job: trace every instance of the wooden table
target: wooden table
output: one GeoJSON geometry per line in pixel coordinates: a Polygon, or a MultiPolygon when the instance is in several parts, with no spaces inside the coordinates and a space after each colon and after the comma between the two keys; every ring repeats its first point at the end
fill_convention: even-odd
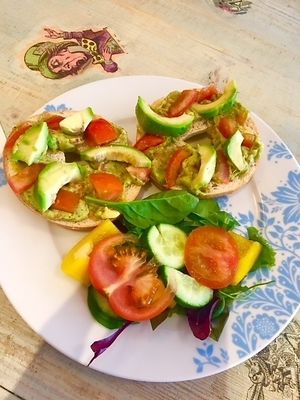
{"type": "MultiPolygon", "coordinates": [[[[2,0],[0,33],[1,37],[0,82],[1,95],[0,99],[1,121],[5,130],[9,130],[13,125],[25,118],[52,98],[68,90],[89,82],[114,76],[146,74],[171,76],[205,84],[211,74],[237,79],[241,99],[273,128],[292,150],[298,160],[300,156],[299,114],[300,94],[300,4],[298,0],[253,1],[252,7],[246,15],[233,16],[218,9],[208,0],[139,1],[135,0],[69,1],[34,1],[2,0]],[[107,26],[116,33],[127,53],[115,56],[120,69],[113,74],[95,66],[87,68],[83,73],[57,80],[43,78],[40,73],[29,70],[23,62],[24,52],[33,44],[43,40],[44,27],[68,31],[76,31],[84,29],[100,29],[107,26]]],[[[259,364],[259,357],[219,375],[190,382],[163,384],[150,384],[113,378],[86,368],[72,361],[52,348],[33,332],[14,310],[2,291],[0,297],[1,310],[0,327],[0,400],[24,399],[28,400],[131,399],[231,399],[299,399],[299,385],[288,390],[286,386],[271,387],[265,380],[259,389],[249,377],[250,365],[259,364]]],[[[290,367],[296,375],[300,370],[299,349],[300,326],[296,318],[278,340],[285,350],[296,353],[299,359],[290,367]],[[290,345],[289,334],[298,338],[298,344],[290,345]]]]}

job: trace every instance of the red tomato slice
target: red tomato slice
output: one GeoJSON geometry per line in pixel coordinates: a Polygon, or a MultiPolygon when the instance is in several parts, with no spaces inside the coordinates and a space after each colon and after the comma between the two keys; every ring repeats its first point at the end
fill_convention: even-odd
{"type": "Polygon", "coordinates": [[[205,100],[212,100],[212,98],[218,94],[218,93],[217,89],[215,85],[209,85],[209,86],[202,88],[198,90],[197,102],[200,103],[205,100]]]}
{"type": "Polygon", "coordinates": [[[161,144],[165,141],[165,138],[162,136],[146,134],[147,135],[142,136],[137,142],[134,147],[139,150],[142,151],[144,151],[152,147],[154,147],[161,144]]]}
{"type": "Polygon", "coordinates": [[[118,138],[118,133],[114,126],[109,122],[104,119],[100,118],[90,122],[88,126],[85,131],[85,133],[87,140],[90,145],[103,145],[108,143],[118,138]]]}
{"type": "Polygon", "coordinates": [[[219,182],[224,184],[229,183],[230,179],[230,166],[227,157],[222,149],[219,149],[217,153],[217,162],[216,166],[215,179],[219,182]]]}
{"type": "Polygon", "coordinates": [[[232,282],[238,264],[239,254],[237,246],[233,239],[227,231],[221,228],[209,226],[200,227],[191,232],[187,239],[185,250],[185,264],[189,274],[202,284],[213,289],[218,289],[226,287],[232,282]]]}
{"type": "Polygon", "coordinates": [[[172,188],[176,185],[176,181],[182,167],[182,164],[185,159],[189,157],[189,152],[184,148],[179,148],[179,149],[175,151],[175,152],[170,159],[167,166],[166,173],[166,185],[168,189],[172,188]]]}
{"type": "Polygon", "coordinates": [[[127,236],[123,234],[118,234],[106,238],[97,243],[94,248],[90,256],[90,260],[88,270],[92,286],[97,290],[103,293],[105,289],[114,283],[118,279],[119,275],[118,269],[113,266],[112,262],[112,258],[115,252],[114,247],[123,244],[127,236]]]}
{"type": "Polygon", "coordinates": [[[257,137],[253,134],[247,133],[245,134],[244,135],[244,139],[242,143],[242,145],[250,149],[252,148],[255,142],[256,138],[257,137]]]}
{"type": "Polygon", "coordinates": [[[90,175],[89,178],[95,190],[98,197],[105,200],[112,200],[110,201],[118,200],[121,198],[123,191],[123,183],[120,178],[112,174],[104,172],[95,173],[90,175]]]}
{"type": "Polygon", "coordinates": [[[179,95],[175,102],[171,105],[168,111],[168,117],[177,117],[181,115],[190,108],[193,103],[197,102],[198,96],[198,92],[195,88],[190,90],[183,90],[179,95]]]}
{"type": "Polygon", "coordinates": [[[94,248],[90,257],[89,268],[90,279],[93,286],[99,291],[107,295],[109,303],[116,314],[125,319],[132,321],[141,321],[151,319],[158,315],[171,305],[174,295],[165,287],[156,274],[156,267],[146,261],[146,253],[142,250],[135,247],[135,239],[129,235],[119,234],[105,239],[99,242],[94,248]]]}
{"type": "Polygon", "coordinates": [[[17,194],[21,194],[22,193],[31,187],[35,183],[37,179],[39,174],[44,167],[46,165],[40,164],[34,164],[30,166],[27,166],[18,173],[15,175],[8,177],[8,182],[13,191],[17,194]]]}
{"type": "Polygon", "coordinates": [[[52,206],[53,209],[59,210],[71,213],[74,213],[79,204],[80,198],[79,194],[63,189],[61,189],[58,193],[55,200],[54,204],[52,206]]]}
{"type": "Polygon", "coordinates": [[[126,168],[130,175],[145,183],[149,181],[151,172],[151,168],[141,167],[135,167],[130,165],[126,168]]]}
{"type": "Polygon", "coordinates": [[[55,130],[59,130],[60,129],[60,125],[58,124],[65,118],[62,116],[56,115],[58,116],[53,116],[51,117],[47,120],[46,121],[49,129],[55,130]]]}
{"type": "Polygon", "coordinates": [[[229,138],[237,131],[238,127],[238,125],[235,119],[228,117],[221,117],[218,124],[218,128],[221,133],[225,138],[229,138]]]}
{"type": "Polygon", "coordinates": [[[4,152],[3,150],[4,157],[8,157],[12,150],[17,139],[29,129],[32,125],[29,123],[25,123],[21,125],[14,129],[12,133],[7,140],[4,147],[4,152]]]}
{"type": "Polygon", "coordinates": [[[165,288],[162,282],[159,278],[152,275],[146,275],[140,278],[139,278],[132,282],[124,284],[116,289],[109,297],[109,302],[111,307],[116,314],[127,320],[136,322],[149,320],[159,315],[171,305],[173,300],[174,296],[169,289],[165,288]]]}

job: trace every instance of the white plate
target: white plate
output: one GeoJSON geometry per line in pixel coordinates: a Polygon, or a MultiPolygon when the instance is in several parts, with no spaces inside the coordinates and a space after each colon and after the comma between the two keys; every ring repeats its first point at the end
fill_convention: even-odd
{"type": "MultiPolygon", "coordinates": [[[[285,145],[270,127],[253,114],[265,144],[265,152],[252,182],[236,194],[219,199],[220,204],[241,221],[243,225],[258,225],[277,251],[277,266],[270,270],[262,270],[249,278],[249,282],[275,279],[277,284],[259,289],[245,300],[236,303],[219,342],[208,340],[202,342],[194,338],[185,319],[181,317],[172,317],[153,332],[148,322],[128,327],[111,348],[95,361],[91,367],[107,374],[135,380],[158,382],[182,381],[200,378],[218,373],[243,362],[268,345],[286,326],[295,314],[300,303],[300,222],[299,196],[300,186],[299,166],[285,145]]],[[[86,290],[63,274],[59,268],[63,254],[84,234],[68,231],[48,223],[19,203],[15,196],[5,183],[2,168],[0,172],[1,257],[1,281],[4,291],[17,311],[29,325],[51,345],[72,359],[86,366],[92,355],[90,345],[94,341],[111,333],[92,320],[86,304],[86,290]]],[[[133,76],[102,80],[79,87],[56,98],[42,108],[47,110],[80,109],[91,105],[97,113],[125,127],[134,141],[135,130],[134,109],[139,94],[150,102],[173,90],[195,87],[195,83],[170,78],[153,76],[133,76]]]]}

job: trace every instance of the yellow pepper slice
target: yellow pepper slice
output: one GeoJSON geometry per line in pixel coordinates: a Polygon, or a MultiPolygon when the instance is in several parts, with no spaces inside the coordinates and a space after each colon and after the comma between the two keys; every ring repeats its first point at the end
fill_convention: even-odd
{"type": "Polygon", "coordinates": [[[88,265],[90,257],[89,256],[91,253],[95,244],[101,240],[107,237],[111,236],[120,232],[114,224],[109,220],[104,220],[93,230],[84,237],[76,244],[71,249],[64,257],[62,261],[61,267],[64,273],[85,285],[88,286],[90,282],[88,274],[88,265]]]}
{"type": "Polygon", "coordinates": [[[248,274],[258,257],[262,249],[262,245],[258,242],[250,240],[240,235],[233,232],[229,232],[235,241],[238,247],[240,257],[235,275],[233,280],[232,285],[236,285],[248,274]]]}

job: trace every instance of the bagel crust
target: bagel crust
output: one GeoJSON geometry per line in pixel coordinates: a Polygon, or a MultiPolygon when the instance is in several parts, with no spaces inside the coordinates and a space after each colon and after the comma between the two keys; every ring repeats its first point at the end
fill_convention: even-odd
{"type": "MultiPolygon", "coordinates": [[[[102,210],[101,218],[92,215],[82,220],[74,221],[65,219],[55,218],[48,216],[47,212],[43,213],[41,212],[28,201],[26,201],[26,196],[19,194],[14,191],[15,194],[20,201],[33,212],[41,216],[50,222],[65,228],[73,230],[86,231],[94,228],[104,219],[116,219],[120,214],[116,211],[103,207],[102,210]]],[[[37,115],[33,115],[24,122],[17,125],[8,137],[3,153],[3,166],[6,178],[10,186],[11,178],[19,172],[18,166],[18,162],[11,161],[10,157],[12,149],[10,142],[18,129],[26,124],[33,125],[43,121],[46,121],[54,116],[58,116],[67,117],[73,114],[76,111],[65,111],[63,112],[57,112],[53,113],[45,112],[37,115]]],[[[143,185],[142,184],[136,184],[136,181],[132,180],[131,184],[125,184],[122,197],[122,201],[130,201],[135,199],[139,194],[143,185]]],[[[60,154],[62,152],[59,152],[53,156],[53,161],[62,161],[60,154]]],[[[116,129],[121,129],[124,138],[125,130],[117,125],[113,124],[116,129]]],[[[127,132],[126,134],[126,143],[128,144],[127,132]]],[[[99,116],[94,116],[94,119],[99,118],[99,116]]]]}

